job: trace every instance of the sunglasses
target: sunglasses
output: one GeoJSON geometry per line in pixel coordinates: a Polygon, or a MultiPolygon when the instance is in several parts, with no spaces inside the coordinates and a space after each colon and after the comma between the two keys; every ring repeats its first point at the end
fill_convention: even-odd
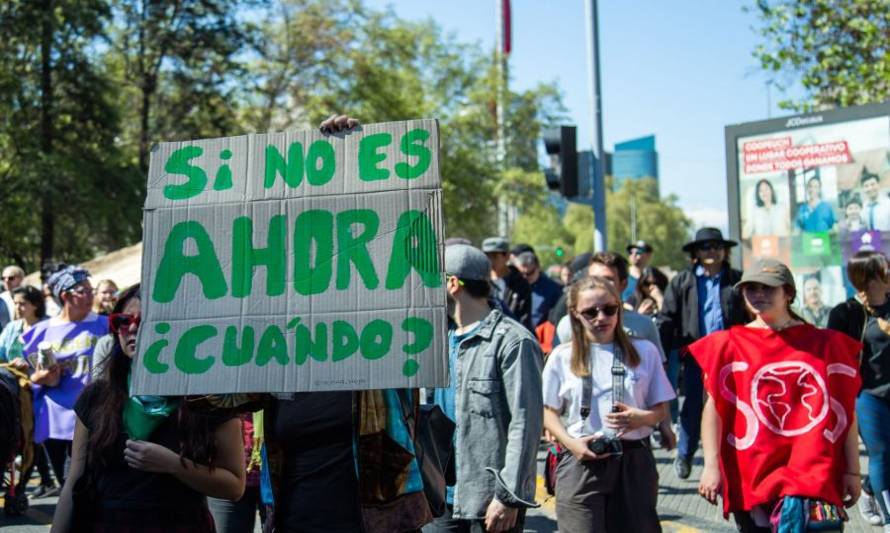
{"type": "Polygon", "coordinates": [[[607,317],[611,317],[616,315],[620,308],[620,306],[615,304],[610,304],[600,307],[595,306],[578,312],[578,314],[587,320],[591,321],[597,318],[601,312],[603,314],[607,317]]]}
{"type": "Polygon", "coordinates": [[[702,251],[710,251],[723,249],[724,245],[722,243],[715,242],[703,243],[697,248],[702,251]]]}
{"type": "Polygon", "coordinates": [[[122,313],[114,313],[109,316],[109,324],[110,328],[113,333],[118,333],[123,330],[129,329],[133,325],[138,327],[141,319],[139,315],[133,315],[122,313]]]}

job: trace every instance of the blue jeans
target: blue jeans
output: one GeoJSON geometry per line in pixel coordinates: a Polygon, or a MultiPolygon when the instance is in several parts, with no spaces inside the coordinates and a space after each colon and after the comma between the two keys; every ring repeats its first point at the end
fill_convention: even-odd
{"type": "Polygon", "coordinates": [[[685,396],[680,413],[680,421],[678,451],[678,456],[691,460],[699,446],[703,405],[703,386],[701,369],[695,360],[691,357],[685,357],[683,363],[683,373],[685,396]]]}
{"type": "MultiPolygon", "coordinates": [[[[680,367],[679,354],[679,350],[673,349],[667,353],[666,374],[675,392],[678,390],[678,386],[680,367]]],[[[672,423],[676,423],[679,415],[679,400],[676,398],[670,402],[670,414],[672,423]]]]}
{"type": "Polygon", "coordinates": [[[869,480],[876,502],[880,505],[884,519],[884,524],[890,524],[890,515],[888,511],[890,496],[890,401],[871,395],[866,392],[861,392],[856,402],[856,414],[859,426],[859,431],[866,448],[869,459],[868,472],[869,480]]]}

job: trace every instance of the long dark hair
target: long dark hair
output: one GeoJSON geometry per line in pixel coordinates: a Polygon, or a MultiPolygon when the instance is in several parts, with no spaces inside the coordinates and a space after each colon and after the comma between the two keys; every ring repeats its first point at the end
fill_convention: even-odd
{"type": "Polygon", "coordinates": [[[757,207],[764,207],[765,205],[759,195],[761,185],[765,183],[768,187],[770,191],[771,197],[771,205],[777,205],[777,201],[774,188],[770,181],[765,179],[760,179],[757,183],[755,187],[755,202],[757,207]]]}
{"type": "MultiPolygon", "coordinates": [[[[118,336],[114,334],[114,341],[112,351],[99,368],[101,377],[87,388],[98,387],[97,396],[103,400],[96,403],[85,424],[90,428],[87,451],[88,461],[90,465],[105,466],[104,457],[109,450],[113,448],[123,431],[123,421],[122,416],[124,404],[129,399],[129,392],[127,388],[128,379],[132,365],[132,359],[124,354],[118,336]]],[[[208,416],[193,412],[183,404],[171,417],[176,417],[180,448],[180,458],[185,466],[184,457],[213,469],[216,453],[216,444],[208,416]]],[[[140,288],[138,284],[123,291],[113,309],[113,313],[121,313],[131,299],[140,299],[140,288]]]]}
{"type": "Polygon", "coordinates": [[[654,279],[654,284],[664,293],[669,282],[667,276],[656,267],[648,266],[642,270],[638,281],[631,296],[632,304],[636,310],[642,302],[650,296],[643,291],[643,287],[648,286],[648,281],[650,278],[654,279]]]}

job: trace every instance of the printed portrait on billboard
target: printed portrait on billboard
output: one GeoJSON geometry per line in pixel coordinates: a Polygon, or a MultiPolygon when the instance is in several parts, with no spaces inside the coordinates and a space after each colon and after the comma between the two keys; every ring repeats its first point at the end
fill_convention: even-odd
{"type": "Polygon", "coordinates": [[[846,290],[844,286],[841,266],[831,266],[816,270],[802,271],[795,273],[795,281],[797,288],[797,295],[795,302],[797,312],[807,321],[819,327],[826,327],[830,310],[836,303],[846,298],[846,290]]]}

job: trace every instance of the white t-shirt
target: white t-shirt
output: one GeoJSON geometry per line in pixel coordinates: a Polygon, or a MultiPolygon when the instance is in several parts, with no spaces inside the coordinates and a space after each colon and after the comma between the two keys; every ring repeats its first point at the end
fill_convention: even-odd
{"type": "MultiPolygon", "coordinates": [[[[605,417],[612,409],[612,378],[611,369],[613,362],[612,344],[590,344],[593,382],[590,414],[583,421],[580,414],[583,380],[571,371],[571,343],[560,344],[548,357],[543,372],[543,405],[561,411],[568,433],[574,438],[591,435],[605,428],[605,417]]],[[[651,342],[641,339],[632,339],[632,343],[640,356],[641,362],[635,369],[625,365],[626,371],[624,383],[624,403],[632,407],[647,409],[659,403],[674,399],[676,395],[664,371],[658,351],[651,342]]],[[[645,438],[653,432],[651,427],[642,427],[626,433],[621,438],[631,440],[645,438]]]]}

